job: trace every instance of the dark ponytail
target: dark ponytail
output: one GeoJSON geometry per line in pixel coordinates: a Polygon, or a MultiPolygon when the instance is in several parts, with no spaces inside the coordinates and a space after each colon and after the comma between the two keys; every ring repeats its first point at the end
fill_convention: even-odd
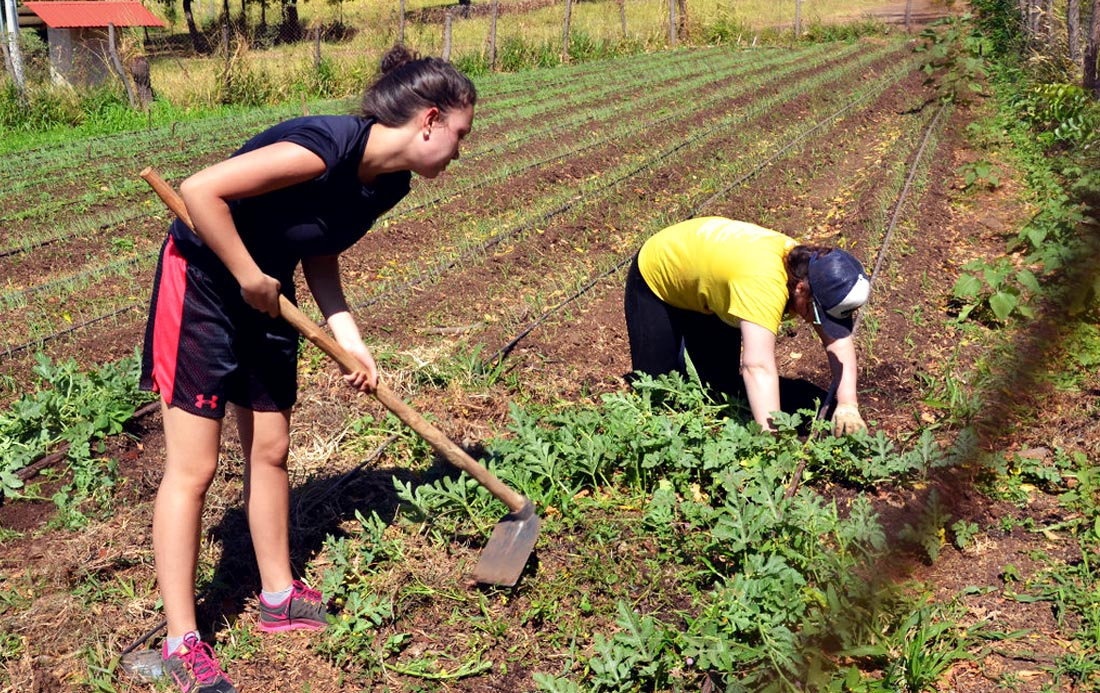
{"type": "Polygon", "coordinates": [[[815,256],[822,257],[831,252],[834,248],[812,245],[798,245],[790,250],[784,260],[787,273],[787,286],[789,296],[793,296],[795,287],[799,282],[808,278],[808,270],[810,259],[815,256]]]}
{"type": "Polygon", "coordinates": [[[472,82],[449,62],[433,57],[421,58],[398,43],[383,56],[381,63],[381,76],[367,90],[364,96],[360,115],[365,118],[374,118],[378,123],[390,127],[399,127],[407,123],[418,110],[435,106],[445,115],[452,110],[473,106],[476,102],[476,90],[472,82]]]}

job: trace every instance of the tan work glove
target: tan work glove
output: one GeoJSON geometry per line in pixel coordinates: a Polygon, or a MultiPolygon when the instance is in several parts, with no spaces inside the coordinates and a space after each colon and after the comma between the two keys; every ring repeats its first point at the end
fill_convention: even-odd
{"type": "Polygon", "coordinates": [[[860,414],[856,404],[848,403],[844,403],[836,406],[832,419],[832,432],[834,436],[841,436],[867,430],[867,426],[860,414]]]}

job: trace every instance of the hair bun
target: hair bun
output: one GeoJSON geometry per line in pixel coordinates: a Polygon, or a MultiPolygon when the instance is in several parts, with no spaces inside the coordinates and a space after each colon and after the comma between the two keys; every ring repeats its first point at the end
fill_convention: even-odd
{"type": "Polygon", "coordinates": [[[418,59],[417,54],[408,50],[403,44],[396,44],[383,55],[381,62],[381,74],[387,74],[409,62],[418,59]]]}

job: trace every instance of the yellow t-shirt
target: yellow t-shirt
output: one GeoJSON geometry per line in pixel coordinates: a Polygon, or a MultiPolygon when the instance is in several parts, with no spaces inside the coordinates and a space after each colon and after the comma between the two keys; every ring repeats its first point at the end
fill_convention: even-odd
{"type": "Polygon", "coordinates": [[[786,235],[749,223],[718,217],[705,217],[685,221],[663,229],[645,242],[639,254],[639,269],[647,284],[661,300],[675,307],[717,316],[731,326],[739,326],[741,320],[747,320],[777,333],[788,300],[787,279],[784,258],[797,243],[786,235]]]}

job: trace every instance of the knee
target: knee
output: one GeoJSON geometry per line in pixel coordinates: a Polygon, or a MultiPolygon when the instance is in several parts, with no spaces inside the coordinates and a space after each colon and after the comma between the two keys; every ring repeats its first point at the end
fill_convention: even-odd
{"type": "Polygon", "coordinates": [[[166,465],[165,472],[160,487],[162,491],[167,490],[198,497],[203,497],[213,480],[217,465],[217,461],[197,460],[193,459],[181,460],[175,460],[169,459],[166,465]]]}
{"type": "Polygon", "coordinates": [[[249,464],[271,467],[286,467],[289,451],[289,436],[271,436],[269,437],[259,438],[253,442],[252,448],[249,452],[248,458],[249,464]]]}

